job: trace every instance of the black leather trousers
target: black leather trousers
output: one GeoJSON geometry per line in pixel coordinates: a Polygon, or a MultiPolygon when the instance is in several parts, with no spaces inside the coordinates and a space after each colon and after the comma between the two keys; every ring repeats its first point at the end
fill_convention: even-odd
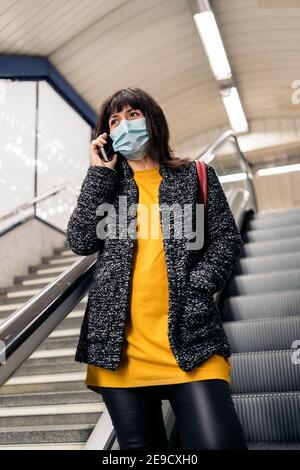
{"type": "Polygon", "coordinates": [[[207,450],[218,450],[241,449],[248,450],[242,428],[233,403],[230,386],[227,381],[220,379],[209,379],[177,384],[122,388],[108,387],[99,387],[105,404],[107,408],[114,426],[120,449],[168,449],[169,446],[162,413],[162,399],[169,400],[176,418],[182,449],[207,450]]]}

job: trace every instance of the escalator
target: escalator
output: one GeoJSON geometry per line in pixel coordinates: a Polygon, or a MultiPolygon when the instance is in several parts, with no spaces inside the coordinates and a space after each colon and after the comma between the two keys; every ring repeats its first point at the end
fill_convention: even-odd
{"type": "Polygon", "coordinates": [[[231,387],[235,406],[244,430],[249,449],[300,449],[300,356],[297,351],[300,347],[300,208],[294,209],[257,213],[249,212],[242,233],[244,242],[239,262],[227,286],[223,291],[219,308],[222,315],[224,328],[232,349],[231,363],[232,367],[231,387]]]}

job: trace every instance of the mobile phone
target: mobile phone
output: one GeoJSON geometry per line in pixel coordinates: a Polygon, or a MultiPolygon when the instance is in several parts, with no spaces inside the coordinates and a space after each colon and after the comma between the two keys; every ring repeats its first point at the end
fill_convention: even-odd
{"type": "Polygon", "coordinates": [[[110,161],[116,152],[114,151],[113,146],[112,147],[113,142],[108,133],[107,136],[105,139],[107,143],[104,146],[100,147],[100,149],[101,153],[100,158],[102,154],[103,161],[110,161]]]}

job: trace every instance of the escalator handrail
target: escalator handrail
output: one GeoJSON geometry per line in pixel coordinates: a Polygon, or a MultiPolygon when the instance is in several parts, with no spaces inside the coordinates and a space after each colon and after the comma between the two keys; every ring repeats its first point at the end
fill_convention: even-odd
{"type": "Polygon", "coordinates": [[[253,201],[253,209],[256,213],[258,209],[256,194],[253,182],[253,174],[251,168],[252,165],[250,164],[242,151],[240,146],[238,140],[237,134],[231,128],[222,134],[198,157],[202,161],[209,163],[215,156],[216,151],[229,142],[233,144],[236,149],[240,165],[242,170],[246,173],[250,191],[251,197],[253,201]]]}
{"type": "Polygon", "coordinates": [[[17,206],[5,213],[0,216],[0,223],[9,218],[31,207],[35,204],[51,197],[65,189],[69,190],[75,194],[77,194],[75,188],[65,183],[62,184],[58,185],[57,185],[52,188],[48,191],[25,202],[17,206]]]}
{"type": "MultiPolygon", "coordinates": [[[[0,346],[1,352],[0,357],[5,357],[6,361],[45,321],[59,309],[64,301],[67,305],[63,313],[64,317],[75,307],[84,295],[89,284],[95,268],[97,254],[93,254],[82,258],[73,264],[57,278],[46,286],[37,294],[26,302],[22,307],[11,314],[0,326],[0,346]],[[80,288],[84,285],[85,289],[80,288]]],[[[4,367],[15,367],[7,362],[4,364],[0,364],[0,368],[4,367]]],[[[6,370],[6,374],[11,375],[15,370],[6,370]]],[[[0,387],[2,381],[0,377],[0,387]]]]}

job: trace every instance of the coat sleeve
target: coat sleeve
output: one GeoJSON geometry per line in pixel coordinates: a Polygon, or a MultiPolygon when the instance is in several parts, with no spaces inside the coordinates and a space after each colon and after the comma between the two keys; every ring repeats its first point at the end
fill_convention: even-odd
{"type": "Polygon", "coordinates": [[[67,244],[74,253],[80,255],[89,255],[102,249],[104,241],[97,237],[96,226],[103,216],[96,216],[97,207],[102,203],[112,202],[116,185],[116,170],[108,167],[94,166],[90,166],[83,181],[76,205],[67,224],[66,235],[67,244]]]}
{"type": "Polygon", "coordinates": [[[241,236],[223,189],[214,168],[206,164],[207,172],[207,203],[206,208],[207,212],[205,221],[206,225],[206,238],[205,245],[197,261],[190,271],[190,284],[198,290],[213,294],[223,288],[240,256],[243,243],[241,236]]]}

